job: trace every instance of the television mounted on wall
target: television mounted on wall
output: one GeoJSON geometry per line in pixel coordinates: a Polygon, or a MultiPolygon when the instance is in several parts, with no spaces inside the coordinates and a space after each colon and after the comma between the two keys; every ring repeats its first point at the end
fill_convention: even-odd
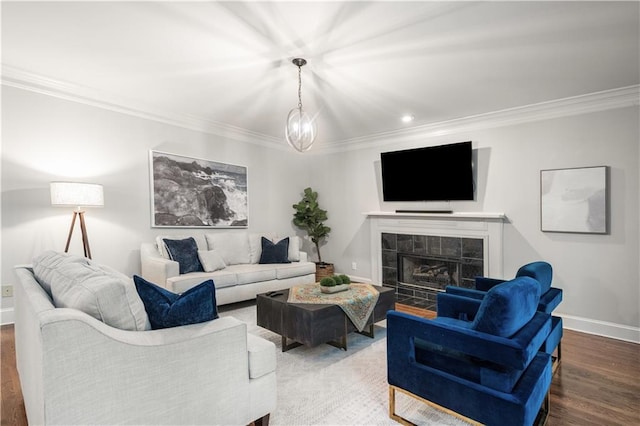
{"type": "Polygon", "coordinates": [[[381,153],[382,187],[384,201],[449,201],[474,200],[474,189],[471,141],[381,153]]]}

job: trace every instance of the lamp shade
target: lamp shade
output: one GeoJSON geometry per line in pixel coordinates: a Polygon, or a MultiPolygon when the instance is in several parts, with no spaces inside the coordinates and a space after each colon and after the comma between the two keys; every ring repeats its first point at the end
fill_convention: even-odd
{"type": "Polygon", "coordinates": [[[52,206],[97,207],[103,207],[104,203],[103,186],[98,184],[71,182],[50,182],[51,202],[52,206]]]}

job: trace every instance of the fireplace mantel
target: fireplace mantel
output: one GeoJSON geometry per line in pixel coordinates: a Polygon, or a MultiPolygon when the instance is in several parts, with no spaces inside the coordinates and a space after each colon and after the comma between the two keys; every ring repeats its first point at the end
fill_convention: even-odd
{"type": "Polygon", "coordinates": [[[424,218],[428,219],[437,218],[460,220],[496,220],[503,221],[506,217],[504,213],[478,212],[464,212],[442,213],[435,213],[405,212],[400,213],[394,212],[374,211],[365,213],[368,217],[405,218],[424,218]]]}
{"type": "Polygon", "coordinates": [[[376,211],[365,213],[370,223],[372,278],[373,282],[381,283],[383,275],[382,270],[382,251],[381,238],[383,233],[402,234],[483,239],[484,261],[484,275],[496,278],[503,278],[503,226],[507,216],[503,213],[477,212],[436,213],[405,212],[401,213],[391,212],[376,211]]]}

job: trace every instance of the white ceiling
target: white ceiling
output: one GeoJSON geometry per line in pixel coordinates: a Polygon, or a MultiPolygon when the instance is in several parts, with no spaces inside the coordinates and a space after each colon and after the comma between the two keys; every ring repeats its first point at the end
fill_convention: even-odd
{"type": "Polygon", "coordinates": [[[286,114],[297,105],[297,68],[289,62],[300,55],[309,61],[302,71],[302,94],[305,110],[318,114],[319,143],[332,143],[499,110],[639,84],[639,2],[399,2],[385,1],[279,2],[15,2],[2,1],[2,68],[26,73],[88,90],[98,98],[159,114],[186,116],[283,140],[286,114]],[[416,120],[408,126],[400,121],[401,114],[413,114],[416,120]]]}

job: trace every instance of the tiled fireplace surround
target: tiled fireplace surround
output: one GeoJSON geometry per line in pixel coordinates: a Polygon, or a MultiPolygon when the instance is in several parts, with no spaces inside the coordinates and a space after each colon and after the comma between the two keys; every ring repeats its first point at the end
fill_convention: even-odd
{"type": "Polygon", "coordinates": [[[473,286],[473,277],[480,275],[498,278],[503,277],[503,255],[502,240],[504,215],[500,213],[464,213],[442,214],[375,212],[367,213],[371,227],[371,242],[373,281],[396,289],[397,302],[435,311],[436,294],[448,285],[473,286]]]}

